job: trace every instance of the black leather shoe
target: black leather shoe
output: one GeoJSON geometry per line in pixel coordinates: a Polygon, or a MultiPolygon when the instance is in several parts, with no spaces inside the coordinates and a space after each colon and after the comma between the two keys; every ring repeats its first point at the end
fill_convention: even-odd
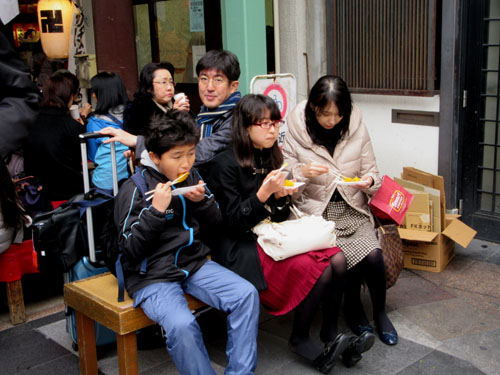
{"type": "Polygon", "coordinates": [[[360,325],[350,327],[352,331],[355,335],[360,336],[365,332],[374,333],[374,331],[372,327],[368,322],[366,325],[364,325],[358,324],[360,325]]]}
{"type": "Polygon", "coordinates": [[[365,331],[358,337],[354,336],[350,338],[348,346],[346,350],[342,354],[342,361],[345,366],[349,368],[353,366],[363,358],[361,354],[369,350],[373,345],[375,341],[375,334],[365,331]]]}
{"type": "Polygon", "coordinates": [[[313,361],[314,366],[321,372],[324,374],[328,374],[335,365],[340,356],[347,348],[349,344],[349,336],[342,334],[338,334],[334,341],[329,342],[325,344],[324,352],[313,361]]]}

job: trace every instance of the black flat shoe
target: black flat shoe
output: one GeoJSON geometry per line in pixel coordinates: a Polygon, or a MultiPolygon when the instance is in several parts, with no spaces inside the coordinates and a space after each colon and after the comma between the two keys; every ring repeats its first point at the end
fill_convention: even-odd
{"type": "Polygon", "coordinates": [[[314,366],[323,374],[328,374],[335,365],[341,354],[346,350],[348,346],[350,341],[348,336],[343,334],[338,334],[334,341],[329,342],[325,344],[324,352],[313,361],[314,366]]]}
{"type": "Polygon", "coordinates": [[[398,342],[398,335],[396,331],[396,330],[391,331],[387,332],[383,332],[377,329],[379,337],[382,342],[387,345],[396,345],[398,342]]]}
{"type": "Polygon", "coordinates": [[[375,341],[375,334],[365,331],[358,337],[351,337],[347,348],[342,354],[342,361],[345,366],[349,368],[353,366],[363,358],[361,354],[369,350],[373,345],[375,341]]]}

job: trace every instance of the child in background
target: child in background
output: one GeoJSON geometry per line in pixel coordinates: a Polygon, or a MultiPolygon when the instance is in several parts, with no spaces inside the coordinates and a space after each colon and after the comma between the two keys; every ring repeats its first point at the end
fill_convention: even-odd
{"type": "Polygon", "coordinates": [[[152,201],[141,195],[132,179],[127,180],[122,186],[115,202],[115,223],[118,227],[119,243],[123,253],[121,258],[127,291],[133,298],[135,307],[140,306],[148,317],[162,326],[166,333],[167,349],[180,373],[185,375],[200,374],[215,374],[210,362],[199,327],[184,298],[184,292],[227,314],[228,340],[227,347],[228,365],[225,374],[254,374],[257,358],[257,347],[256,343],[259,317],[259,302],[257,290],[248,282],[231,271],[206,258],[210,250],[200,239],[200,226],[211,226],[221,221],[221,215],[213,196],[206,194],[204,185],[195,169],[191,169],[195,160],[195,150],[199,137],[199,129],[190,115],[180,111],[173,111],[152,120],[145,140],[147,149],[154,166],[146,166],[142,171],[148,190],[154,189],[152,201]],[[176,188],[198,185],[194,190],[180,195],[172,195],[176,188]],[[174,185],[172,181],[185,172],[190,172],[187,179],[174,185]]]}
{"type": "MultiPolygon", "coordinates": [[[[128,99],[125,87],[121,79],[117,74],[110,72],[101,72],[92,78],[91,82],[92,90],[92,95],[96,101],[96,106],[95,111],[88,121],[87,126],[87,132],[93,132],[98,131],[106,127],[111,127],[121,129],[123,128],[123,112],[128,99]]],[[[111,154],[110,144],[104,144],[102,138],[88,139],[88,158],[97,165],[92,176],[92,181],[95,186],[104,189],[111,190],[113,187],[112,183],[111,154]]],[[[116,151],[118,174],[118,181],[128,178],[127,161],[123,153],[129,148],[116,141],[116,151]]]]}

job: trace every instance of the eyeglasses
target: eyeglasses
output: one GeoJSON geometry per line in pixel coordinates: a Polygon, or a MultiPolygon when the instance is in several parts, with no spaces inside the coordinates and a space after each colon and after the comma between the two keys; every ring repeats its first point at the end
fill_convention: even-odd
{"type": "Polygon", "coordinates": [[[223,78],[218,77],[211,79],[205,76],[202,76],[198,78],[198,83],[204,86],[208,86],[211,81],[213,85],[217,87],[221,86],[228,82],[228,81],[223,79],[223,78]]]}
{"type": "Polygon", "coordinates": [[[162,86],[170,86],[175,87],[176,83],[177,82],[175,82],[171,80],[172,81],[154,81],[152,82],[162,86]]]}
{"type": "Polygon", "coordinates": [[[284,125],[284,121],[280,120],[277,120],[273,121],[267,121],[257,122],[251,125],[259,126],[264,129],[269,129],[272,127],[279,128],[284,125]]]}

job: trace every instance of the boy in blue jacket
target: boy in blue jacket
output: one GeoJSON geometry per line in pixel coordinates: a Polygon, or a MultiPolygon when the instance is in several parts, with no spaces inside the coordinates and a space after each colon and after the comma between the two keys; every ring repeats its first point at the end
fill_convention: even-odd
{"type": "Polygon", "coordinates": [[[213,197],[206,189],[196,170],[192,168],[195,158],[195,148],[199,138],[199,129],[188,113],[174,111],[169,114],[153,120],[145,140],[147,149],[154,166],[145,167],[142,171],[148,190],[154,190],[151,201],[141,195],[135,183],[130,179],[123,184],[115,201],[114,218],[119,230],[119,243],[123,253],[121,260],[123,266],[127,291],[134,301],[134,306],[141,306],[147,316],[162,326],[166,333],[167,349],[180,373],[185,375],[204,374],[215,374],[209,360],[200,329],[184,298],[185,292],[211,306],[227,313],[228,339],[226,352],[229,359],[225,374],[253,374],[257,362],[256,344],[259,310],[259,300],[257,291],[251,284],[231,271],[206,258],[210,250],[200,239],[200,226],[210,226],[221,222],[221,214],[213,197]],[[188,178],[183,182],[172,184],[176,177],[190,171],[188,178]],[[197,185],[192,191],[176,194],[178,188],[197,185]]]}

